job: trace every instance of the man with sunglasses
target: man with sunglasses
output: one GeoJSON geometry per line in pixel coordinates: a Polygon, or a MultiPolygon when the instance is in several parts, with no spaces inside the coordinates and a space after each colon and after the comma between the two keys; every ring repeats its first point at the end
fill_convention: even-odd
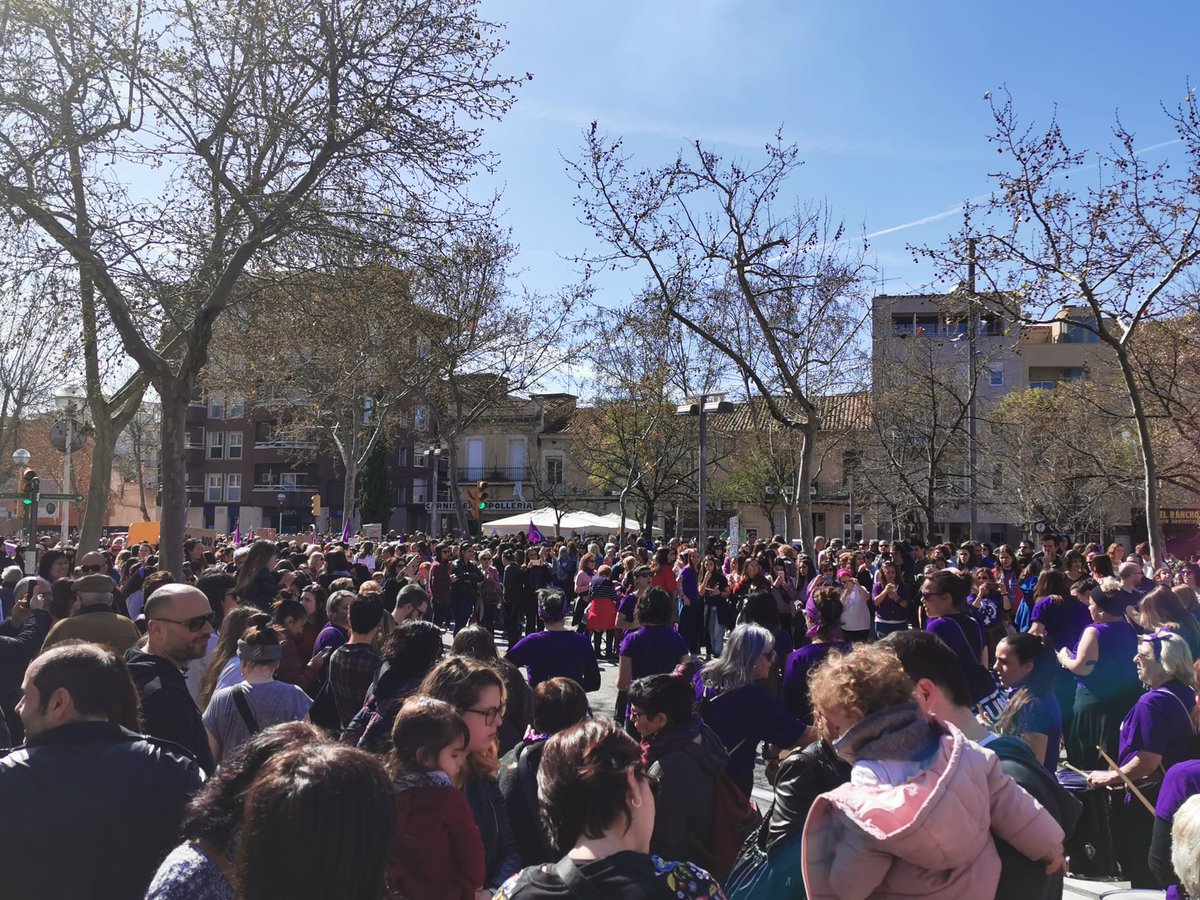
{"type": "Polygon", "coordinates": [[[145,729],[149,735],[178,744],[190,752],[204,771],[211,774],[215,767],[201,715],[188,689],[185,673],[190,663],[204,656],[213,627],[214,616],[209,600],[202,591],[190,585],[168,584],[156,589],[147,600],[143,610],[147,624],[147,644],[145,649],[131,648],[124,656],[141,697],[145,729]]]}

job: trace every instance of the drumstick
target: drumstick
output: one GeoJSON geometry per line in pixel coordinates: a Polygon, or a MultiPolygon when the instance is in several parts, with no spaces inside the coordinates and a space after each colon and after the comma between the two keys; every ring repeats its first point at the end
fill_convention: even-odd
{"type": "Polygon", "coordinates": [[[1088,772],[1077,768],[1068,763],[1063,762],[1062,766],[1066,769],[1079,775],[1086,777],[1088,776],[1088,772]]]}
{"type": "Polygon", "coordinates": [[[1155,808],[1127,775],[1117,765],[1102,747],[1098,746],[1097,750],[1109,766],[1111,770],[1117,773],[1130,791],[1135,795],[1146,808],[1152,816],[1155,815],[1155,808]]]}

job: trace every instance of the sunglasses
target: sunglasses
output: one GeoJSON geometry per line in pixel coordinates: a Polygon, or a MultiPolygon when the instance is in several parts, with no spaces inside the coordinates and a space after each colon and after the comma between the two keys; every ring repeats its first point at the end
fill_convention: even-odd
{"type": "Polygon", "coordinates": [[[81,572],[85,574],[90,573],[99,573],[104,572],[106,567],[103,565],[98,564],[96,565],[81,565],[80,568],[81,572]]]}
{"type": "Polygon", "coordinates": [[[506,713],[506,705],[502,705],[484,710],[472,708],[466,708],[462,712],[470,712],[481,716],[487,726],[495,725],[498,719],[502,719],[506,713]]]}
{"type": "Polygon", "coordinates": [[[190,618],[185,620],[176,620],[163,617],[157,617],[152,621],[161,621],[184,626],[192,633],[199,633],[207,625],[213,625],[215,621],[215,614],[211,612],[207,614],[190,618]]]}

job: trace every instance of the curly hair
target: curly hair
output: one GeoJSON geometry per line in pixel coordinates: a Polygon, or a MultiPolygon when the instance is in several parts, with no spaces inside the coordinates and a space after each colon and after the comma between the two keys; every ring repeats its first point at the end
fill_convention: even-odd
{"type": "Polygon", "coordinates": [[[858,710],[864,717],[886,708],[910,702],[913,696],[914,684],[905,672],[898,657],[887,648],[876,645],[860,645],[848,654],[832,652],[823,664],[814,671],[810,679],[809,690],[814,709],[826,709],[858,710]]]}

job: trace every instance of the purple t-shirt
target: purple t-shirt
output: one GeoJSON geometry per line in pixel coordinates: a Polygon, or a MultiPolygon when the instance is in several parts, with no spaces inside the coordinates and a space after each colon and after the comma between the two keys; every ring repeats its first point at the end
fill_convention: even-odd
{"type": "Polygon", "coordinates": [[[886,586],[883,582],[872,585],[872,599],[875,606],[876,619],[891,622],[907,622],[912,619],[913,607],[911,593],[906,584],[896,584],[896,592],[898,599],[890,597],[882,602],[879,598],[886,586]],[[908,606],[902,606],[900,601],[904,601],[908,606]]]}
{"type": "Polygon", "coordinates": [[[927,621],[925,631],[935,634],[939,637],[954,651],[965,671],[982,665],[980,660],[983,643],[983,636],[981,628],[977,621],[967,614],[951,614],[946,616],[932,618],[927,621]]]}
{"type": "Polygon", "coordinates": [[[573,631],[552,631],[548,630],[527,635],[511,647],[506,658],[519,667],[528,669],[529,685],[535,688],[543,681],[559,676],[571,678],[580,684],[584,683],[586,670],[595,664],[593,649],[587,635],[573,631]]]}
{"type": "Polygon", "coordinates": [[[671,673],[683,657],[689,654],[689,649],[685,641],[671,626],[642,626],[624,637],[620,649],[620,656],[630,658],[632,663],[632,675],[633,681],[650,675],[671,673]]]}
{"type": "Polygon", "coordinates": [[[1189,758],[1193,736],[1189,711],[1195,706],[1196,696],[1192,689],[1173,679],[1158,689],[1148,691],[1140,697],[1121,724],[1118,763],[1123,766],[1139,751],[1143,750],[1161,755],[1164,769],[1169,769],[1177,763],[1189,758]]]}
{"type": "Polygon", "coordinates": [[[1043,597],[1036,602],[1030,620],[1041,624],[1044,628],[1047,636],[1056,651],[1066,648],[1075,654],[1082,632],[1093,622],[1087,606],[1072,597],[1066,598],[1060,603],[1048,597],[1043,597]]]}
{"type": "Polygon", "coordinates": [[[710,699],[703,713],[704,721],[719,737],[729,753],[726,771],[737,785],[749,796],[753,787],[753,775],[758,743],[765,741],[781,747],[790,747],[800,740],[806,728],[805,722],[793,715],[759,685],[748,685],[716,694],[710,689],[701,691],[710,699]]]}
{"type": "Polygon", "coordinates": [[[634,622],[636,605],[638,598],[636,593],[632,591],[624,595],[619,604],[618,609],[618,616],[624,616],[630,623],[634,622]]]}
{"type": "Polygon", "coordinates": [[[347,643],[348,639],[348,633],[331,622],[326,624],[319,634],[314,645],[314,655],[325,648],[336,649],[347,643]]]}
{"type": "Polygon", "coordinates": [[[811,704],[809,696],[807,679],[810,672],[823,662],[830,653],[835,650],[846,654],[852,648],[847,642],[834,642],[832,643],[814,643],[800,648],[787,656],[782,683],[782,699],[786,708],[796,716],[807,717],[811,715],[811,704]]]}
{"type": "MultiPolygon", "coordinates": [[[[1167,771],[1155,804],[1155,814],[1157,818],[1169,823],[1173,822],[1174,816],[1186,800],[1200,792],[1200,760],[1186,760],[1171,767],[1167,771]]],[[[1184,895],[1180,892],[1178,883],[1167,887],[1166,900],[1179,900],[1184,895]]]]}

